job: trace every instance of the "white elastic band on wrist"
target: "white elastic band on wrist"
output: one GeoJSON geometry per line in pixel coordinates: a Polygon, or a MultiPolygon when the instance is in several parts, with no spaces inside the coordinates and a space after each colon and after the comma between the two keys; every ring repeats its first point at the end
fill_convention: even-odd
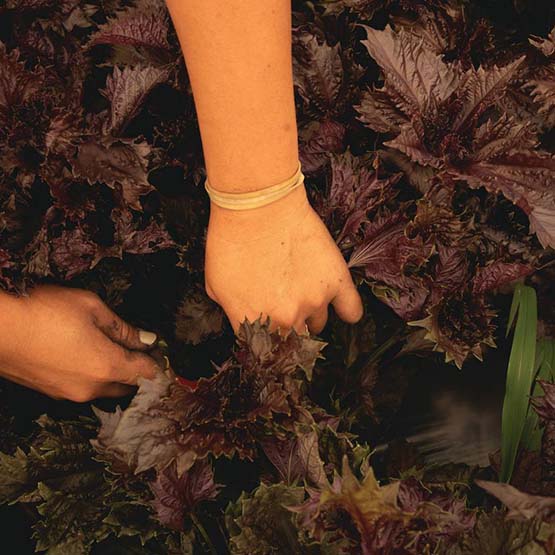
{"type": "Polygon", "coordinates": [[[211,200],[218,206],[234,210],[243,210],[255,208],[269,204],[283,197],[293,190],[301,185],[304,181],[304,175],[301,170],[301,164],[299,160],[297,170],[293,176],[282,182],[277,184],[260,190],[236,193],[217,191],[211,187],[207,178],[205,181],[205,188],[211,200]]]}

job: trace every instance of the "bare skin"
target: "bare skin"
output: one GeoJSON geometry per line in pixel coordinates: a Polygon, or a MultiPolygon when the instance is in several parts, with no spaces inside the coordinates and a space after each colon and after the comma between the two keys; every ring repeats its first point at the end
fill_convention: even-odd
{"type": "MultiPolygon", "coordinates": [[[[195,101],[209,182],[216,190],[234,192],[251,191],[271,186],[292,176],[297,168],[298,142],[293,83],[291,43],[291,0],[233,0],[222,2],[215,0],[166,0],[183,50],[195,101]]],[[[329,302],[344,321],[354,323],[362,317],[362,303],[341,253],[323,223],[307,200],[305,188],[300,187],[281,199],[266,206],[244,211],[228,210],[212,203],[205,255],[205,284],[208,295],[222,306],[235,331],[244,319],[270,316],[273,327],[286,331],[292,327],[303,333],[306,327],[313,333],[321,332],[327,321],[329,302]]]]}
{"type": "MultiPolygon", "coordinates": [[[[298,144],[293,85],[291,47],[291,9],[289,0],[228,0],[167,0],[184,54],[193,89],[209,181],[216,190],[239,192],[264,188],[291,177],[297,168],[298,144]]],[[[271,317],[273,329],[320,332],[326,324],[330,302],[343,321],[354,323],[362,317],[362,303],[341,254],[329,232],[308,201],[303,187],[266,206],[242,212],[224,209],[212,204],[206,244],[205,283],[207,294],[222,306],[236,332],[244,318],[271,317]]],[[[146,335],[150,344],[142,342],[140,332],[119,318],[97,297],[85,291],[43,285],[32,290],[29,297],[17,297],[0,292],[0,322],[5,333],[0,338],[0,375],[56,398],[84,402],[98,397],[119,396],[131,392],[139,376],[153,377],[157,363],[146,353],[155,337],[146,335]]]]}
{"type": "Polygon", "coordinates": [[[12,381],[42,392],[54,398],[83,402],[100,397],[118,397],[133,391],[139,375],[151,378],[156,374],[157,363],[143,351],[149,350],[150,345],[142,342],[141,338],[152,343],[157,339],[154,334],[142,333],[119,318],[95,295],[87,291],[53,286],[41,286],[32,290],[28,297],[18,297],[5,293],[0,293],[1,304],[0,319],[4,332],[0,340],[0,375],[12,381]]]}

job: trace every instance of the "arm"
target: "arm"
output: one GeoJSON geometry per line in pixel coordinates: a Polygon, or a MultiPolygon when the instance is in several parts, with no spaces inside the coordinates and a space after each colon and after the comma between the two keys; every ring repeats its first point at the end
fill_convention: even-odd
{"type": "MultiPolygon", "coordinates": [[[[291,0],[231,0],[224,2],[213,0],[166,0],[183,50],[195,101],[209,182],[217,190],[235,192],[257,190],[285,180],[295,172],[298,159],[298,143],[293,84],[291,41],[291,0]]],[[[326,227],[309,204],[304,187],[299,187],[285,197],[266,206],[244,211],[232,211],[212,204],[206,246],[205,276],[207,293],[222,306],[236,331],[246,315],[251,321],[261,314],[271,316],[273,325],[303,331],[306,323],[314,334],[322,331],[327,319],[327,305],[331,302],[341,318],[354,323],[362,317],[362,304],[344,260],[326,227]]]]}
{"type": "Polygon", "coordinates": [[[201,134],[208,178],[214,188],[224,191],[256,190],[284,180],[295,173],[298,157],[297,134],[292,75],[290,3],[286,0],[231,0],[223,2],[216,0],[168,0],[168,5],[184,54],[194,96],[201,134]]]}

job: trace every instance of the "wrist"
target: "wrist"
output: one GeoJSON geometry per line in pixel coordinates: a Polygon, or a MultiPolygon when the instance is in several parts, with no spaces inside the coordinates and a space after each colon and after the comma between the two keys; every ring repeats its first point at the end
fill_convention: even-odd
{"type": "Polygon", "coordinates": [[[246,210],[234,210],[221,207],[212,202],[210,204],[210,216],[209,227],[211,232],[223,236],[226,240],[242,242],[259,238],[268,235],[274,235],[288,226],[299,221],[311,207],[309,202],[304,183],[280,199],[266,205],[246,210]]]}

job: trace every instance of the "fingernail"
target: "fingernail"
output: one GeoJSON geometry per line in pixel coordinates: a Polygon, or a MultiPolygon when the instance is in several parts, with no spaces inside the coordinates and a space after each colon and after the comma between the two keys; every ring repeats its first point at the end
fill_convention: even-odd
{"type": "Polygon", "coordinates": [[[141,343],[148,345],[153,345],[157,339],[157,335],[155,333],[144,330],[139,330],[139,339],[141,343]]]}

